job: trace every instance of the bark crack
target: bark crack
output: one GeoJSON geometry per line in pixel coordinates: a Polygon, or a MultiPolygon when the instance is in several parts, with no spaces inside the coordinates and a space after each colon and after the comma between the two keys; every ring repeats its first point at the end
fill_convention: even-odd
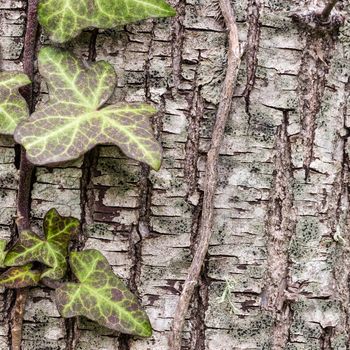
{"type": "Polygon", "coordinates": [[[302,136],[304,148],[304,155],[303,166],[305,170],[305,181],[309,179],[310,168],[313,158],[313,152],[315,132],[317,125],[317,115],[319,114],[327,80],[327,75],[329,71],[329,65],[333,52],[335,43],[332,35],[327,35],[319,37],[308,33],[305,47],[303,53],[301,67],[298,75],[299,79],[299,105],[302,122],[302,136]]]}
{"type": "Polygon", "coordinates": [[[288,119],[288,111],[283,111],[283,120],[279,129],[275,149],[276,149],[275,164],[275,176],[274,183],[271,190],[271,197],[268,208],[266,224],[267,244],[268,255],[267,259],[268,273],[268,281],[264,289],[262,296],[262,304],[263,308],[271,312],[275,322],[272,332],[271,340],[273,349],[285,349],[288,339],[288,333],[291,322],[289,301],[287,297],[289,269],[288,262],[288,249],[291,238],[295,231],[296,220],[293,205],[294,199],[292,189],[294,180],[291,153],[291,146],[287,130],[289,122],[288,119]]]}
{"type": "Polygon", "coordinates": [[[184,29],[183,22],[185,17],[186,7],[186,0],[179,0],[176,9],[177,14],[176,18],[173,23],[173,40],[172,55],[173,59],[172,63],[173,69],[172,68],[173,74],[173,85],[176,93],[177,92],[181,81],[181,59],[182,51],[184,36],[184,29]]]}
{"type": "Polygon", "coordinates": [[[250,96],[255,84],[256,74],[257,69],[258,65],[258,57],[260,38],[261,30],[260,17],[261,5],[260,0],[250,0],[247,8],[248,14],[248,30],[246,47],[245,49],[247,73],[247,80],[245,89],[243,93],[245,100],[245,106],[246,112],[249,118],[248,123],[248,127],[250,124],[251,117],[250,108],[250,96]]]}

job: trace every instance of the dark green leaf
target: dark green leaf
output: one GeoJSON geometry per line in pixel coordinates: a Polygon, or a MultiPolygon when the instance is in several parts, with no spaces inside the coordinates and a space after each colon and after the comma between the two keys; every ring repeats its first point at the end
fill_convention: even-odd
{"type": "Polygon", "coordinates": [[[48,278],[56,280],[61,278],[65,275],[67,267],[66,259],[68,252],[68,246],[70,238],[78,233],[80,223],[77,219],[69,217],[64,217],[60,216],[56,209],[52,209],[45,215],[43,227],[46,239],[43,239],[34,233],[27,231],[21,232],[19,242],[10,250],[6,256],[5,261],[5,266],[18,266],[37,261],[49,267],[42,273],[42,278],[48,278]]]}
{"type": "Polygon", "coordinates": [[[33,264],[29,264],[17,267],[13,267],[4,272],[0,277],[0,286],[3,286],[7,288],[17,289],[18,288],[23,288],[31,286],[36,286],[40,279],[41,275],[41,271],[32,270],[33,264]]]}
{"type": "Polygon", "coordinates": [[[30,117],[30,119],[20,124],[15,133],[15,139],[26,148],[28,159],[33,163],[39,165],[57,163],[77,158],[98,144],[108,143],[118,145],[127,156],[146,163],[158,171],[162,156],[160,146],[154,138],[149,119],[156,111],[152,106],[145,104],[117,104],[102,108],[103,104],[110,98],[116,83],[115,71],[111,65],[102,61],[91,64],[87,69],[85,64],[69,53],[58,49],[50,48],[40,50],[39,59],[39,70],[48,83],[50,92],[50,101],[30,117]]]}
{"type": "Polygon", "coordinates": [[[19,122],[29,117],[29,112],[27,104],[23,97],[19,94],[18,88],[26,85],[30,83],[29,78],[25,74],[17,72],[0,72],[0,134],[7,134],[12,135],[15,129],[19,122]]]}
{"type": "Polygon", "coordinates": [[[53,41],[60,42],[64,42],[75,37],[84,29],[90,27],[103,28],[105,29],[127,24],[149,18],[174,16],[176,14],[174,9],[163,0],[66,0],[41,0],[39,4],[39,20],[41,24],[48,33],[53,41]]]}
{"type": "Polygon", "coordinates": [[[152,329],[148,318],[146,314],[139,305],[136,297],[130,292],[122,281],[113,272],[105,257],[96,250],[88,250],[81,252],[73,252],[70,256],[70,265],[74,274],[80,283],[67,283],[56,290],[56,301],[60,314],[66,318],[77,316],[84,316],[99,323],[101,325],[125,333],[144,337],[148,337],[152,335],[152,329]]]}

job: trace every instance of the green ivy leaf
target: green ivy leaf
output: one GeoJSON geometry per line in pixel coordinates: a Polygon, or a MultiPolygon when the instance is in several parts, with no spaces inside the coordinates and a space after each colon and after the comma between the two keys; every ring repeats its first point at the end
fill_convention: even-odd
{"type": "Polygon", "coordinates": [[[98,250],[88,250],[81,252],[73,252],[70,256],[70,265],[74,274],[80,283],[67,283],[63,285],[56,290],[56,301],[58,309],[61,315],[66,318],[77,316],[84,316],[99,323],[101,325],[120,332],[144,337],[148,337],[152,335],[152,329],[148,318],[146,314],[139,305],[136,297],[130,292],[122,281],[113,272],[106,258],[98,250]]]}
{"type": "Polygon", "coordinates": [[[68,246],[70,238],[78,232],[80,223],[77,219],[69,217],[64,217],[60,216],[56,209],[52,209],[45,215],[43,227],[46,239],[43,239],[34,233],[29,231],[22,231],[20,235],[20,241],[10,250],[6,256],[5,261],[5,266],[18,266],[26,264],[30,262],[40,262],[48,267],[41,275],[42,278],[48,278],[56,280],[61,279],[65,275],[67,267],[66,258],[68,254],[68,246]]]}
{"type": "Polygon", "coordinates": [[[15,133],[15,140],[26,148],[28,160],[37,165],[52,164],[70,160],[77,158],[98,144],[116,144],[127,156],[146,163],[157,170],[160,168],[162,155],[161,147],[154,138],[149,118],[157,112],[152,106],[145,104],[116,104],[101,108],[112,94],[116,83],[116,77],[114,69],[109,63],[102,61],[92,64],[88,67],[71,54],[65,51],[49,47],[41,50],[39,56],[39,71],[48,83],[50,92],[50,101],[30,117],[30,119],[20,124],[15,133]]]}
{"type": "Polygon", "coordinates": [[[28,118],[29,112],[27,104],[23,97],[19,94],[18,88],[30,84],[29,78],[25,74],[17,72],[0,72],[0,134],[12,135],[16,127],[21,120],[28,118]]]}
{"type": "Polygon", "coordinates": [[[163,0],[65,0],[41,0],[39,4],[39,20],[41,24],[48,33],[53,41],[62,43],[75,37],[84,29],[89,27],[93,27],[106,29],[142,20],[149,18],[174,16],[176,13],[174,9],[163,0]]]}
{"type": "Polygon", "coordinates": [[[26,265],[17,267],[13,267],[4,272],[0,277],[0,286],[13,289],[29,287],[30,286],[36,286],[41,278],[41,272],[36,270],[32,270],[33,264],[28,264],[26,265]]]}
{"type": "Polygon", "coordinates": [[[4,261],[7,253],[6,249],[7,241],[5,240],[0,240],[0,268],[5,268],[4,261]]]}

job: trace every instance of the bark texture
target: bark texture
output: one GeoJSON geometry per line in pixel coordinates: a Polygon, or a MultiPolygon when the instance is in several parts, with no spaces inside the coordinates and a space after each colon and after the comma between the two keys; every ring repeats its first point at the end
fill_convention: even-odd
{"type": "MultiPolygon", "coordinates": [[[[220,154],[218,185],[214,202],[215,206],[213,235],[208,254],[188,315],[182,342],[182,350],[281,349],[295,350],[308,349],[349,349],[350,305],[349,165],[350,89],[350,0],[341,0],[331,14],[342,14],[345,23],[337,30],[331,30],[332,22],[320,25],[310,13],[322,13],[325,3],[320,0],[233,0],[241,42],[247,46],[239,74],[231,115],[220,154]]],[[[216,4],[211,0],[171,0],[179,15],[173,19],[147,22],[107,31],[88,31],[66,46],[86,59],[107,60],[115,66],[119,81],[112,100],[145,101],[155,103],[161,111],[154,120],[155,133],[164,146],[164,164],[158,173],[123,157],[115,146],[100,146],[80,160],[54,168],[36,168],[31,197],[32,228],[38,229],[47,210],[55,206],[62,215],[73,215],[82,221],[83,233],[74,244],[76,248],[97,248],[103,252],[113,267],[137,294],[148,312],[154,329],[153,339],[138,340],[97,327],[87,320],[65,320],[60,318],[53,303],[51,289],[38,288],[30,289],[24,322],[22,350],[168,350],[168,339],[176,305],[198,240],[197,236],[203,201],[202,189],[206,157],[226,68],[227,36],[216,4]]],[[[26,21],[26,0],[0,0],[0,70],[23,70],[22,55],[26,21]]],[[[0,137],[0,238],[15,238],[16,205],[20,151],[9,137],[0,137]]],[[[3,289],[0,296],[0,349],[10,349],[9,319],[14,306],[15,294],[3,289]]],[[[36,103],[46,103],[48,90],[36,71],[34,94],[36,103]]],[[[43,32],[38,40],[38,47],[50,44],[43,32]]]]}

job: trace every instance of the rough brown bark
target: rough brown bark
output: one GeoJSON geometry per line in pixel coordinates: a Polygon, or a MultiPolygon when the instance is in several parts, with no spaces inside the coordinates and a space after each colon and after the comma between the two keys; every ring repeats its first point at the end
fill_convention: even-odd
{"type": "MultiPolygon", "coordinates": [[[[281,349],[349,349],[349,343],[349,192],[348,145],[350,100],[350,39],[349,0],[339,1],[331,12],[330,21],[315,29],[315,13],[320,14],[328,2],[319,0],[245,0],[232,1],[242,44],[246,43],[246,52],[238,77],[234,103],[220,152],[218,171],[218,184],[214,199],[214,220],[209,252],[191,303],[182,335],[182,350],[281,349]],[[336,31],[329,28],[344,17],[344,24],[336,31]],[[333,22],[332,15],[342,15],[333,22]]],[[[217,8],[211,0],[173,0],[179,15],[173,19],[148,22],[108,31],[87,31],[67,46],[86,59],[105,59],[113,64],[118,74],[118,85],[112,100],[145,101],[155,103],[161,111],[154,120],[155,132],[164,147],[164,164],[159,174],[124,158],[115,147],[101,146],[83,159],[54,168],[41,167],[36,170],[31,197],[31,224],[36,230],[48,208],[55,207],[64,215],[72,215],[82,220],[83,233],[76,245],[79,249],[92,247],[102,250],[114,268],[138,295],[150,316],[155,331],[152,340],[139,340],[123,336],[97,327],[85,320],[74,322],[61,320],[52,302],[52,293],[49,289],[35,288],[30,290],[24,320],[22,350],[144,350],[148,349],[167,350],[175,309],[199,239],[199,219],[202,212],[206,153],[209,148],[227,62],[227,34],[217,8]]],[[[25,0],[0,0],[0,68],[22,70],[26,4],[25,0]]],[[[12,139],[0,137],[0,237],[13,237],[18,181],[18,159],[12,139]]],[[[9,349],[10,340],[8,323],[14,299],[10,291],[1,291],[0,349],[9,349]]],[[[44,83],[34,91],[40,103],[45,103],[48,94],[44,83]]],[[[46,37],[41,36],[39,45],[50,44],[46,37]]]]}

